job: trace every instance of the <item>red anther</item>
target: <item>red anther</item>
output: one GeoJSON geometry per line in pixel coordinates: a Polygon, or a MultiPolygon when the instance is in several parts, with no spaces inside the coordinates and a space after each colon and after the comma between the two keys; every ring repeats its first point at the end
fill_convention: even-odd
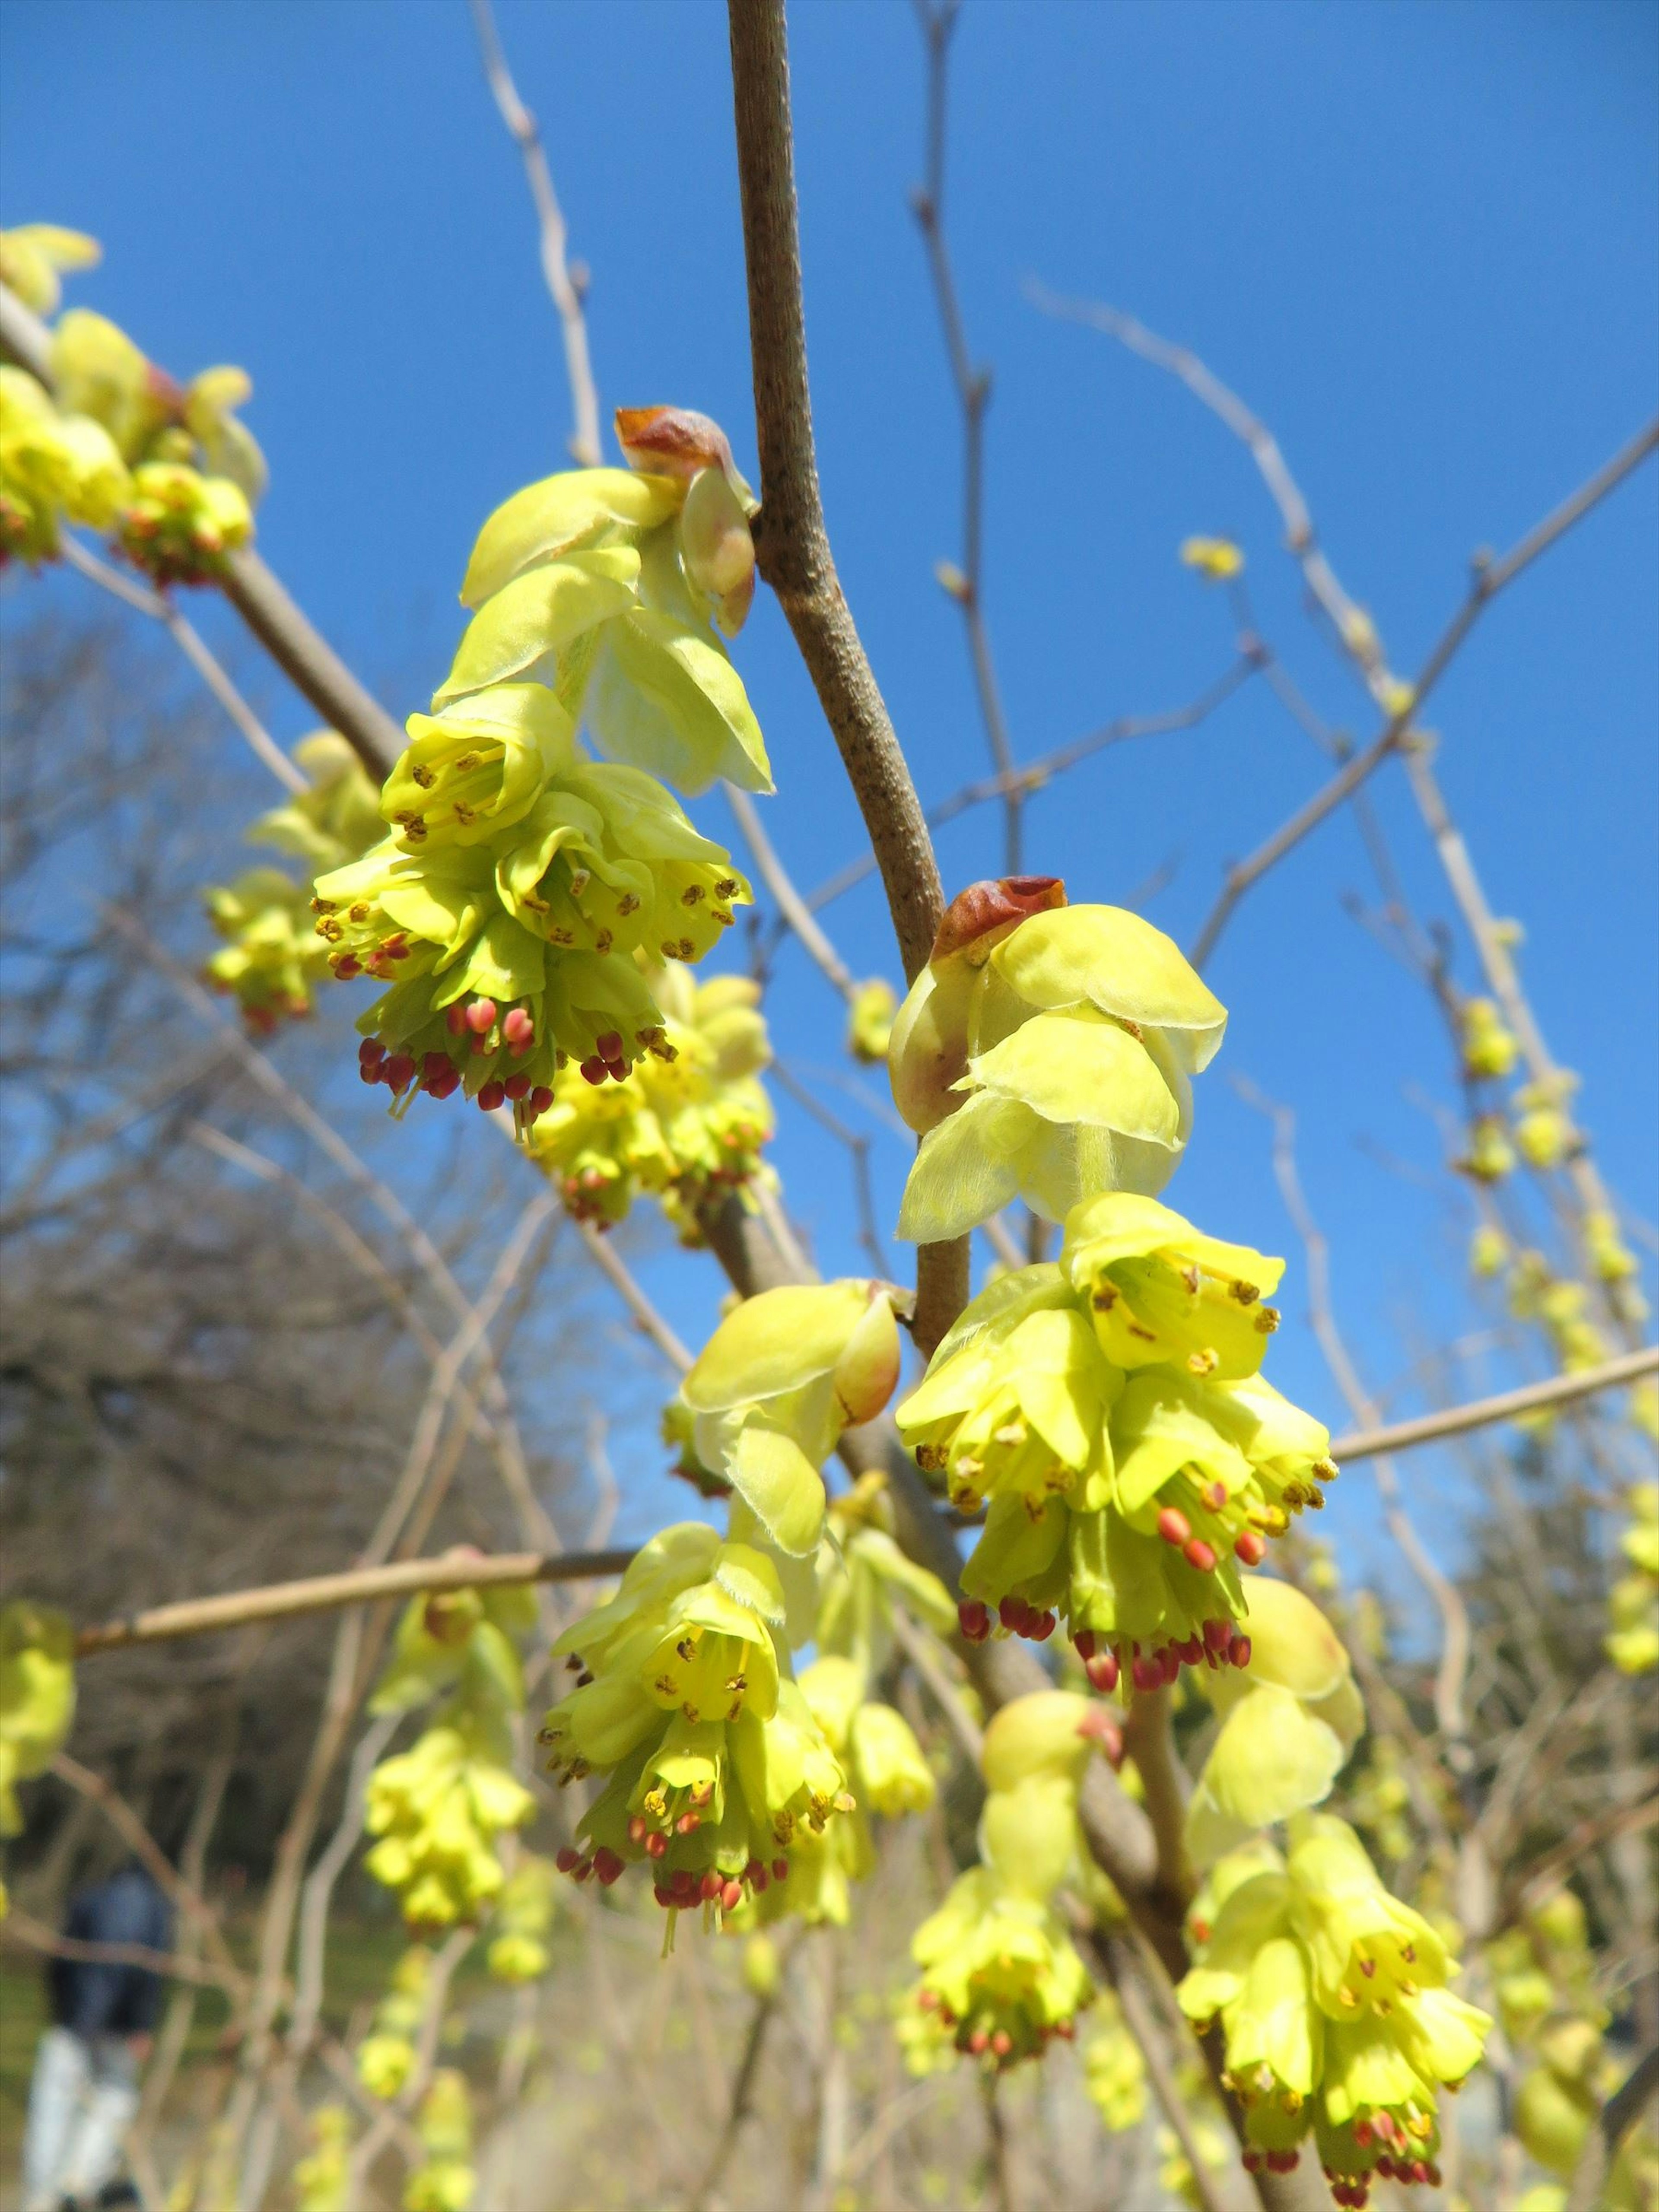
{"type": "Polygon", "coordinates": [[[1056,1616],[1053,1611],[1045,1609],[1035,1620],[1030,1621],[1024,1632],[1033,1640],[1045,1641],[1053,1634],[1057,1625],[1056,1616]]]}
{"type": "Polygon", "coordinates": [[[471,1051],[475,1057],[493,1056],[495,1048],[492,1045],[488,1034],[472,1036],[471,1042],[471,1051]]]}
{"type": "Polygon", "coordinates": [[[1362,2148],[1368,2147],[1373,2141],[1375,2131],[1370,2123],[1363,2118],[1355,2122],[1352,2130],[1355,2142],[1362,2148]]]}
{"type": "Polygon", "coordinates": [[[700,1895],[700,1879],[692,1869],[681,1868],[675,1871],[672,1879],[672,1887],[678,1896],[688,1902],[696,1902],[700,1895]]]}
{"type": "Polygon", "coordinates": [[[711,1869],[704,1874],[700,1888],[701,1898],[706,1902],[714,1902],[721,1897],[725,1885],[723,1876],[716,1869],[711,1869]]]}
{"type": "Polygon", "coordinates": [[[382,1079],[384,1073],[384,1062],[361,1062],[359,1067],[360,1079],[371,1085],[377,1084],[382,1079]]]}
{"type": "Polygon", "coordinates": [[[647,1833],[647,1824],[642,1815],[636,1814],[630,1817],[628,1826],[628,1833],[630,1841],[637,1844],[643,1843],[647,1833]]]}
{"type": "Polygon", "coordinates": [[[623,1038],[619,1033],[611,1030],[598,1036],[595,1042],[595,1050],[598,1056],[607,1061],[619,1060],[623,1056],[624,1048],[623,1038]]]}
{"type": "Polygon", "coordinates": [[[481,1111],[494,1112],[504,1103],[507,1095],[504,1083],[495,1079],[483,1085],[477,1095],[477,1103],[481,1111]]]}
{"type": "Polygon", "coordinates": [[[410,957],[410,949],[406,941],[399,939],[389,941],[382,949],[385,956],[395,961],[402,961],[410,957]]]}
{"type": "Polygon", "coordinates": [[[1242,2154],[1242,2163],[1246,2172],[1254,2174],[1261,2171],[1263,2162],[1263,2154],[1253,2147],[1246,2147],[1242,2154]]]}
{"type": "Polygon", "coordinates": [[[483,1035],[491,1029],[497,1018],[497,1009],[495,1001],[488,998],[477,999],[466,1008],[465,1017],[466,1026],[476,1035],[483,1035]]]}
{"type": "Polygon", "coordinates": [[[625,1864],[619,1856],[605,1846],[594,1852],[593,1870],[601,1886],[608,1887],[618,1879],[623,1871],[625,1864]]]}
{"type": "Polygon", "coordinates": [[[1025,1601],[1011,1592],[1001,1600],[998,1610],[998,1616],[1002,1626],[1011,1633],[1020,1633],[1020,1624],[1026,1610],[1025,1601]]]}
{"type": "Polygon", "coordinates": [[[1269,2150],[1267,2154],[1267,2162],[1269,2172],[1279,2173],[1287,2173],[1296,2169],[1299,2162],[1300,2152],[1293,2148],[1269,2150]]]}
{"type": "Polygon", "coordinates": [[[532,1080],[528,1074],[520,1072],[510,1076],[505,1079],[503,1085],[505,1094],[507,1098],[515,1101],[525,1099],[532,1088],[532,1080]]]}
{"type": "Polygon", "coordinates": [[[1429,2186],[1438,2189],[1442,2183],[1442,2173],[1437,2164],[1431,2160],[1428,2164],[1426,2178],[1429,2186]]]}
{"type": "Polygon", "coordinates": [[[1072,1642],[1079,1659],[1086,1664],[1095,1655],[1097,1645],[1095,1632],[1087,1628],[1073,1632],[1072,1642]]]}
{"type": "Polygon", "coordinates": [[[611,1079],[618,1082],[623,1081],[630,1072],[629,1063],[620,1059],[605,1060],[605,1068],[611,1079]]]}
{"type": "Polygon", "coordinates": [[[783,1857],[777,1857],[771,1863],[771,1874],[774,1881],[780,1883],[786,1881],[788,1878],[790,1869],[788,1861],[783,1857]]]}
{"type": "Polygon", "coordinates": [[[430,1095],[440,1100],[449,1098],[460,1086],[460,1073],[449,1065],[441,1074],[432,1076],[426,1079],[424,1087],[430,1095]]]}
{"type": "Polygon", "coordinates": [[[745,1882],[752,1885],[758,1875],[764,1872],[762,1863],[757,1858],[751,1857],[743,1869],[741,1879],[745,1882]]]}
{"type": "Polygon", "coordinates": [[[1233,1632],[1232,1624],[1224,1619],[1211,1619],[1203,1623],[1203,1638],[1206,1650],[1219,1656],[1226,1651],[1233,1632]]]}
{"type": "Polygon", "coordinates": [[[683,1835],[693,1832],[701,1826],[701,1816],[694,1811],[687,1811],[678,1817],[675,1824],[676,1832],[683,1835]]]}
{"type": "Polygon", "coordinates": [[[333,963],[333,972],[337,980],[344,981],[353,980],[363,972],[362,964],[354,955],[347,954],[343,956],[333,963]]]}
{"type": "Polygon", "coordinates": [[[1395,2164],[1391,2157],[1385,2154],[1378,2156],[1376,2165],[1376,2172],[1384,2179],[1393,2179],[1396,2176],[1395,2164]]]}
{"type": "Polygon", "coordinates": [[[757,1894],[763,1893],[769,1886],[769,1875],[765,1867],[757,1863],[754,1873],[750,1878],[751,1887],[757,1894]]]}
{"type": "Polygon", "coordinates": [[[1420,2185],[1427,2183],[1430,2177],[1430,2168],[1427,2161],[1419,2159],[1412,2161],[1410,2167],[1410,2178],[1413,2182],[1420,2185]]]}
{"type": "Polygon", "coordinates": [[[660,1884],[653,1884],[653,1896],[657,1903],[665,1909],[674,1908],[677,1905],[678,1901],[673,1893],[660,1884]]]}
{"type": "Polygon", "coordinates": [[[534,1022],[529,1012],[522,1007],[514,1007],[504,1018],[501,1024],[503,1039],[516,1055],[521,1055],[529,1050],[534,1042],[534,1022]]]}
{"type": "Polygon", "coordinates": [[[387,1060],[381,1068],[382,1077],[396,1092],[401,1092],[415,1077],[416,1064],[411,1055],[400,1051],[387,1060]]]}
{"type": "Polygon", "coordinates": [[[386,1057],[386,1048],[379,1037],[368,1037],[362,1040],[358,1049],[358,1059],[361,1066],[377,1066],[386,1057]]]}
{"type": "Polygon", "coordinates": [[[1224,1484],[1218,1480],[1209,1484],[1202,1493],[1206,1502],[1212,1510],[1219,1511],[1226,1505],[1228,1493],[1224,1484]]]}
{"type": "Polygon", "coordinates": [[[1006,2057],[1012,2050],[1012,2038],[1006,2029],[999,2029],[990,2037],[990,2048],[998,2057],[1006,2057]]]}
{"type": "Polygon", "coordinates": [[[606,1079],[607,1071],[604,1061],[595,1056],[583,1060],[580,1066],[580,1073],[584,1080],[595,1086],[602,1084],[606,1079]]]}
{"type": "Polygon", "coordinates": [[[1075,2031],[1074,2021],[1069,2017],[1054,2023],[1053,2033],[1063,2039],[1069,2041],[1074,2039],[1075,2031]]]}
{"type": "Polygon", "coordinates": [[[545,1112],[554,1103],[554,1095],[551,1090],[545,1086],[537,1086],[531,1093],[530,1104],[534,1113],[538,1115],[545,1112]]]}
{"type": "Polygon", "coordinates": [[[1189,1565],[1198,1571],[1206,1573],[1213,1571],[1216,1563],[1216,1554],[1212,1547],[1200,1537],[1193,1536],[1182,1545],[1182,1556],[1189,1565]]]}
{"type": "Polygon", "coordinates": [[[724,1910],[729,1912],[735,1910],[742,1902],[743,1893],[741,1884],[736,1879],[730,1879],[726,1881],[721,1893],[721,1903],[724,1910]]]}
{"type": "Polygon", "coordinates": [[[1116,1688],[1120,1674],[1119,1662],[1115,1654],[1109,1650],[1099,1653],[1085,1662],[1085,1673],[1091,1684],[1097,1691],[1109,1694],[1116,1688]]]}
{"type": "Polygon", "coordinates": [[[988,2047],[991,2040],[989,2031],[982,2027],[972,2030],[968,2041],[968,2050],[975,2056],[982,2055],[988,2047]]]}
{"type": "Polygon", "coordinates": [[[1233,1548],[1235,1555],[1243,1565],[1253,1567],[1259,1565],[1265,1556],[1267,1547],[1265,1540],[1258,1532],[1248,1528],[1240,1532],[1234,1540],[1233,1548]]]}
{"type": "Polygon", "coordinates": [[[1160,1663],[1155,1659],[1146,1656],[1138,1656],[1132,1662],[1132,1679],[1137,1691],[1148,1692],[1163,1686],[1164,1677],[1160,1663]]]}
{"type": "Polygon", "coordinates": [[[584,1883],[593,1871],[593,1863],[592,1859],[583,1858],[573,1870],[573,1879],[579,1884],[584,1883]]]}
{"type": "Polygon", "coordinates": [[[556,1853],[555,1863],[558,1871],[567,1874],[572,1873],[580,1861],[580,1853],[572,1847],[567,1846],[562,1848],[556,1853]]]}
{"type": "Polygon", "coordinates": [[[925,2011],[932,2011],[939,2008],[941,2002],[939,1993],[932,1988],[924,1986],[918,1994],[917,2002],[919,2008],[925,2011]]]}
{"type": "Polygon", "coordinates": [[[665,1856],[668,1847],[668,1838],[660,1832],[651,1832],[646,1838],[644,1846],[647,1855],[655,1860],[660,1860],[665,1856]]]}
{"type": "Polygon", "coordinates": [[[1182,1661],[1181,1648],[1172,1643],[1165,1645],[1158,1655],[1158,1662],[1162,1671],[1163,1680],[1167,1685],[1172,1684],[1178,1679],[1182,1661]]]}
{"type": "Polygon", "coordinates": [[[1241,1632],[1236,1632],[1230,1643],[1228,1657],[1233,1666],[1241,1669],[1248,1666],[1251,1656],[1252,1647],[1251,1638],[1241,1632]]]}
{"type": "Polygon", "coordinates": [[[961,1632],[966,1641],[975,1644],[982,1643],[989,1635],[992,1623],[988,1608],[976,1599],[961,1601],[958,1607],[958,1618],[961,1632]]]}
{"type": "Polygon", "coordinates": [[[1184,1640],[1175,1647],[1179,1652],[1182,1662],[1189,1666],[1196,1666],[1201,1662],[1205,1655],[1201,1639],[1195,1635],[1184,1640]]]}
{"type": "Polygon", "coordinates": [[[468,1026],[467,1010],[458,1001],[450,1005],[446,1010],[445,1018],[447,1029],[451,1035],[459,1036],[465,1031],[468,1026]]]}
{"type": "Polygon", "coordinates": [[[1183,1546],[1191,1535],[1191,1525],[1188,1518],[1177,1507],[1167,1506],[1159,1510],[1156,1523],[1158,1534],[1167,1542],[1176,1546],[1183,1546]]]}

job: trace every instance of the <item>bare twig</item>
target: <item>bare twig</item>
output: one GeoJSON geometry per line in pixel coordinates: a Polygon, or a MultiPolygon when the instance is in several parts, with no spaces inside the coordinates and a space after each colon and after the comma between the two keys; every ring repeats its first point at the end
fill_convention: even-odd
{"type": "Polygon", "coordinates": [[[578,1231],[590,1256],[622,1298],[640,1332],[649,1339],[672,1369],[683,1375],[692,1365],[692,1356],[664,1317],[659,1314],[609,1239],[592,1223],[578,1222],[578,1231]]]}
{"type": "Polygon", "coordinates": [[[556,1553],[453,1554],[441,1559],[404,1560],[155,1607],[81,1631],[76,1644],[80,1656],[138,1644],[170,1640],[240,1626],[250,1621],[289,1618],[425,1591],[605,1578],[622,1573],[633,1555],[631,1548],[556,1553]]]}
{"type": "Polygon", "coordinates": [[[1653,2046],[1644,2053],[1620,2088],[1608,2100],[1590,2131],[1572,2179],[1566,2212],[1593,2212],[1601,2199],[1601,2192],[1624,2138],[1659,2092],[1659,2046],[1653,2046]]]}
{"type": "Polygon", "coordinates": [[[1000,787],[1005,813],[1005,872],[1015,875],[1022,867],[1022,809],[1028,787],[1018,776],[982,606],[984,422],[992,388],[990,370],[975,365],[970,356],[945,227],[945,180],[950,42],[959,15],[960,0],[914,0],[928,60],[925,176],[910,199],[925,244],[952,380],[962,415],[963,441],[963,558],[945,586],[961,609],[981,714],[1000,787]]]}
{"type": "Polygon", "coordinates": [[[289,791],[299,793],[310,788],[304,775],[276,744],[198,632],[165,596],[131,580],[66,535],[60,541],[65,560],[89,580],[166,628],[209,690],[224,708],[262,764],[289,791]]]}
{"type": "Polygon", "coordinates": [[[485,74],[501,119],[520,149],[538,223],[542,268],[560,319],[574,422],[568,450],[580,466],[597,466],[602,460],[598,395],[590,358],[583,304],[586,282],[585,270],[571,269],[567,258],[568,234],[535,116],[522,104],[506,61],[489,0],[470,0],[485,74]]]}
{"type": "Polygon", "coordinates": [[[858,994],[859,982],[839,956],[811,908],[789,877],[763,829],[757,808],[748,794],[732,786],[726,787],[728,801],[754,860],[756,868],[774,899],[781,917],[830,983],[850,1004],[858,994]]]}
{"type": "MultiPolygon", "coordinates": [[[[1235,1086],[1246,1102],[1267,1116],[1273,1130],[1273,1170],[1286,1209],[1303,1242],[1307,1258],[1310,1320],[1326,1361],[1353,1414],[1374,1430],[1380,1428],[1377,1407],[1364,1386],[1337,1324],[1330,1295],[1328,1247],[1301,1187],[1295,1158],[1294,1111],[1271,1100],[1252,1085],[1235,1078],[1235,1086]]],[[[1373,1442],[1371,1451],[1387,1526],[1440,1615],[1443,1639],[1435,1682],[1436,1717],[1455,1757],[1460,1749],[1467,1755],[1467,1723],[1462,1699],[1471,1646],[1468,1613],[1461,1592],[1431,1555],[1406,1510],[1398,1477],[1386,1448],[1379,1451],[1373,1442]]]]}
{"type": "Polygon", "coordinates": [[[1500,1394],[1391,1425],[1356,1431],[1333,1442],[1332,1456],[1340,1462],[1377,1457],[1520,1417],[1628,1384],[1659,1371],[1659,1346],[1650,1346],[1575,1373],[1559,1375],[1500,1394]]]}

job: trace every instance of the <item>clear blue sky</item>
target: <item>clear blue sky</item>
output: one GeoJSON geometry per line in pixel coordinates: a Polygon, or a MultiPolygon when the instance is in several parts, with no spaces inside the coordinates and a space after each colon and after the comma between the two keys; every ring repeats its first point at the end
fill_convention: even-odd
{"type": "MultiPolygon", "coordinates": [[[[1227,665],[1225,608],[1176,563],[1187,532],[1222,529],[1246,545],[1261,623],[1323,712],[1364,733],[1365,703],[1304,617],[1273,512],[1243,452],[1169,379],[1024,302],[1025,277],[1113,301],[1196,348],[1274,427],[1341,574],[1410,669],[1454,609],[1473,548],[1510,544],[1652,412],[1659,351],[1659,14],[1639,0],[1267,0],[968,1],[955,46],[949,216],[972,344],[996,369],[988,446],[988,607],[1017,746],[1034,754],[1118,715],[1177,707],[1227,665]]],[[[72,295],[111,313],[178,372],[228,358],[250,368],[274,485],[259,518],[263,549],[320,625],[401,713],[418,705],[447,665],[465,552],[491,505],[562,461],[568,402],[520,170],[484,90],[464,0],[9,0],[0,16],[0,221],[64,221],[103,239],[106,266],[72,295]]],[[[1445,781],[1498,908],[1526,921],[1526,976],[1615,1184],[1650,1220],[1658,1072],[1656,472],[1652,465],[1491,614],[1433,704],[1445,781]]],[[[957,550],[958,433],[907,191],[919,172],[923,79],[916,27],[900,0],[810,0],[793,10],[799,161],[819,452],[838,563],[925,798],[937,799],[984,764],[956,614],[931,576],[957,550]]],[[[1224,1071],[1245,1073],[1298,1109],[1304,1181],[1335,1245],[1337,1298],[1374,1377],[1385,1385],[1432,1334],[1465,1323],[1459,1223],[1444,1196],[1376,1160],[1436,1170],[1441,1141],[1422,1098],[1450,1095],[1443,1036],[1422,994],[1342,912],[1344,891],[1370,887],[1351,823],[1330,824],[1242,909],[1212,971],[1234,1018],[1172,1199],[1223,1233],[1285,1245],[1262,1125],[1231,1096],[1224,1071]]],[[[503,0],[501,29],[523,91],[541,118],[576,252],[592,268],[592,337],[605,404],[672,399],[717,414],[752,471],[753,445],[723,9],[707,0],[503,0]]],[[[1277,823],[1323,772],[1313,750],[1256,686],[1195,733],[1109,751],[1033,806],[1030,864],[1066,875],[1074,896],[1120,897],[1170,862],[1151,916],[1189,939],[1227,860],[1277,823]]],[[[738,649],[778,771],[773,833],[799,879],[812,882],[858,848],[856,812],[781,620],[763,601],[738,649]]],[[[855,1267],[842,1164],[785,1102],[782,1163],[828,1264],[855,1267]]],[[[791,947],[774,1024],[796,1066],[833,1063],[837,1009],[791,947]]],[[[1395,771],[1377,789],[1408,885],[1429,915],[1447,903],[1395,771]]],[[[832,911],[834,933],[855,968],[896,974],[882,908],[867,890],[832,911]]],[[[1338,1403],[1301,1327],[1285,1328],[1273,1371],[1340,1425],[1338,1403]]],[[[943,839],[951,886],[995,868],[998,828],[983,812],[943,839]]],[[[662,1294],[689,1334],[708,1311],[698,1263],[668,1262],[662,1294]]],[[[271,693],[281,735],[309,726],[304,702],[271,693]]],[[[890,1208],[903,1168],[892,1143],[881,1172],[890,1208]]]]}

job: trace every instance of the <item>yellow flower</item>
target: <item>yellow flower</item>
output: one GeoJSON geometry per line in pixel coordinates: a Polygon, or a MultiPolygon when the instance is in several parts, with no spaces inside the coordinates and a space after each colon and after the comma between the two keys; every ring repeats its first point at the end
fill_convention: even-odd
{"type": "Polygon", "coordinates": [[[1196,571],[1206,582],[1229,581],[1243,573],[1246,557],[1237,545],[1224,538],[1196,536],[1185,539],[1179,550],[1182,562],[1196,571]]]}
{"type": "Polygon", "coordinates": [[[1058,878],[1016,878],[971,886],[946,908],[931,957],[895,1018],[888,1055],[894,1098],[903,1118],[923,1139],[901,1205],[900,1236],[927,1243],[959,1236],[1018,1195],[1045,1218],[1060,1221],[1080,1200],[1106,1188],[1156,1193],[1175,1169],[1191,1124],[1190,1077],[1206,1066],[1221,1042],[1226,1014],[1170,939],[1131,913],[1104,906],[1068,907],[1058,878]]]}
{"type": "Polygon", "coordinates": [[[48,224],[30,224],[0,232],[0,279],[38,315],[48,318],[57,311],[61,295],[59,271],[76,271],[98,265],[102,251],[95,239],[77,231],[48,224]]]}
{"type": "Polygon", "coordinates": [[[75,1713],[74,1632],[65,1615],[21,1598],[0,1607],[0,1838],[21,1833],[24,1821],[14,1792],[15,1784],[43,1773],[68,1735],[75,1713]]]}
{"type": "Polygon", "coordinates": [[[1519,1045],[1492,1000],[1477,997],[1464,1002],[1460,1013],[1462,1057],[1465,1073],[1473,1079],[1501,1079],[1510,1072],[1518,1056],[1519,1045]]]}
{"type": "Polygon", "coordinates": [[[877,977],[860,985],[849,1009],[847,1047],[854,1058],[870,1065],[885,1062],[898,1004],[896,995],[886,980],[877,977]]]}

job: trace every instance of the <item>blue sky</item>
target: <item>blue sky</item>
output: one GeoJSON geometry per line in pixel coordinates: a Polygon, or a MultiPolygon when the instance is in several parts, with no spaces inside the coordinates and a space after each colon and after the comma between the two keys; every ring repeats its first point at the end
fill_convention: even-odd
{"type": "MultiPolygon", "coordinates": [[[[954,52],[949,223],[971,340],[996,374],[988,433],[987,605],[1017,748],[1036,754],[1114,718],[1181,706],[1229,663],[1227,611],[1175,559],[1189,531],[1224,530],[1245,544],[1260,622],[1322,713],[1364,736],[1366,703],[1304,614],[1273,512],[1243,449],[1166,376],[1027,303],[1026,279],[1114,302],[1195,348],[1274,428],[1348,588],[1371,608],[1400,665],[1415,667],[1455,605],[1473,549],[1510,544],[1652,412],[1659,356],[1659,16],[1636,0],[1137,0],[1137,5],[967,1],[954,52]]],[[[0,221],[64,221],[102,238],[106,264],[72,295],[112,315],[176,372],[234,359],[254,374],[252,422],[273,463],[260,544],[313,618],[400,714],[425,703],[460,628],[454,592],[478,523],[514,488],[562,464],[568,402],[521,173],[483,87],[464,0],[9,0],[0,21],[0,221]]],[[[1659,1062],[1656,472],[1652,465],[1489,615],[1433,703],[1444,781],[1499,910],[1525,920],[1525,976],[1615,1186],[1651,1221],[1659,1062]]],[[[812,0],[793,10],[799,161],[818,448],[838,564],[925,799],[938,799],[985,764],[957,621],[931,573],[957,550],[959,434],[907,191],[920,171],[921,40],[901,0],[812,0]]],[[[1231,1068],[1296,1105],[1308,1192],[1333,1240],[1339,1308],[1379,1387],[1437,1337],[1468,1325],[1457,1215],[1425,1097],[1450,1097],[1443,1033],[1423,994],[1343,912],[1343,894],[1370,885],[1346,818],[1331,823],[1241,909],[1211,972],[1233,1020],[1171,1199],[1219,1232],[1290,1249],[1261,1124],[1229,1089],[1231,1068]]],[[[722,9],[708,0],[502,0],[500,27],[523,93],[541,118],[576,252],[592,267],[591,333],[604,404],[673,399],[718,415],[752,473],[749,364],[722,9]]],[[[1189,941],[1229,858],[1253,846],[1321,780],[1322,761],[1258,684],[1198,732],[1112,749],[1034,804],[1029,862],[1067,877],[1073,897],[1121,897],[1169,864],[1150,918],[1189,941]]],[[[768,734],[781,792],[768,821],[797,878],[811,884],[858,850],[857,814],[781,620],[763,598],[737,655],[768,734]]],[[[840,1158],[785,1101],[780,1160],[827,1265],[858,1267],[840,1158]]],[[[837,1007],[792,946],[772,1006],[779,1045],[800,1071],[836,1063],[837,1007]]],[[[1419,910],[1445,914],[1444,890],[1396,770],[1376,799],[1419,910]]],[[[835,939],[859,971],[896,973],[884,911],[869,885],[830,911],[835,939]]],[[[1276,1342],[1275,1376],[1340,1425],[1338,1401],[1302,1327],[1276,1342]]],[[[941,840],[951,888],[997,866],[999,824],[981,811],[941,840]]],[[[694,1338],[709,1311],[703,1264],[670,1258],[656,1273],[665,1303],[694,1338]]],[[[303,701],[264,688],[279,735],[310,726],[303,701]]],[[[882,1198],[895,1204],[904,1152],[884,1139],[882,1198]]],[[[1441,1477],[1413,1463],[1426,1510],[1441,1477]]],[[[1300,1323],[1299,1257],[1285,1304],[1300,1323]]]]}

